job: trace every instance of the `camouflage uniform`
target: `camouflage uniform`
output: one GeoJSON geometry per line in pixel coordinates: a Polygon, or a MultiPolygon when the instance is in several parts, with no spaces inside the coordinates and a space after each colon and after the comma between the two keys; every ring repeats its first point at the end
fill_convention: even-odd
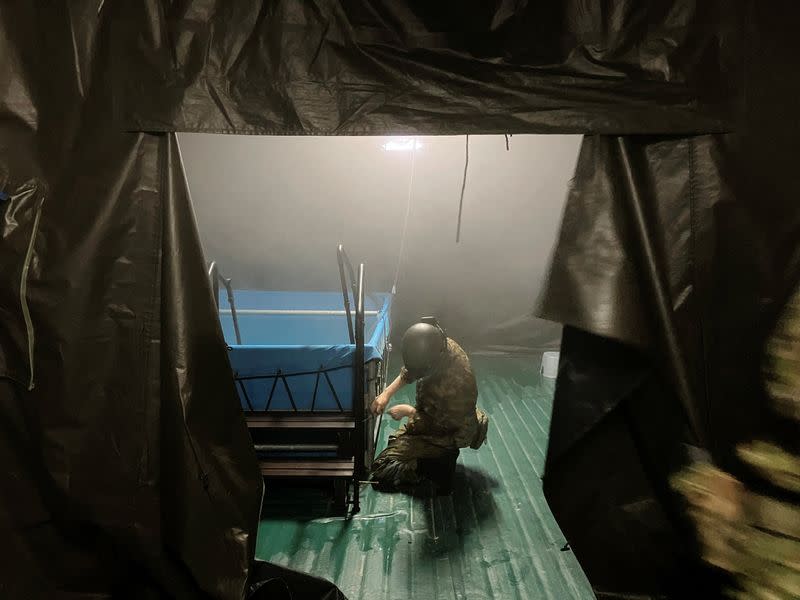
{"type": "MultiPolygon", "coordinates": [[[[379,482],[378,489],[397,489],[416,486],[423,482],[418,468],[420,459],[433,459],[452,457],[454,463],[460,448],[470,447],[478,449],[485,439],[488,422],[486,415],[476,407],[478,391],[474,375],[467,355],[455,341],[448,339],[446,354],[434,372],[417,382],[416,397],[416,413],[394,435],[390,436],[387,446],[374,461],[372,479],[379,482]]],[[[404,366],[401,372],[402,380],[407,384],[415,381],[404,366]]]]}
{"type": "MultiPolygon", "coordinates": [[[[797,499],[800,494],[800,456],[786,447],[770,442],[760,440],[738,446],[738,455],[754,472],[776,489],[777,493],[763,494],[748,488],[738,480],[710,465],[695,464],[675,477],[672,484],[689,500],[690,514],[697,527],[704,558],[709,562],[733,574],[739,589],[730,591],[730,596],[737,598],[800,599],[800,506],[797,499]]],[[[800,425],[800,289],[797,289],[768,345],[767,389],[776,412],[790,421],[800,425]]]]}

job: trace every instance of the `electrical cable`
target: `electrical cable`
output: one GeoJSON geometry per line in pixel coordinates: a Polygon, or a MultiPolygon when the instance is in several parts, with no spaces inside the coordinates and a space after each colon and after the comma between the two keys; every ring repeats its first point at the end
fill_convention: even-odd
{"type": "Polygon", "coordinates": [[[464,137],[466,138],[465,151],[465,160],[462,184],[460,196],[458,218],[456,238],[456,243],[460,243],[460,237],[462,217],[463,205],[469,160],[469,133],[464,137]]]}

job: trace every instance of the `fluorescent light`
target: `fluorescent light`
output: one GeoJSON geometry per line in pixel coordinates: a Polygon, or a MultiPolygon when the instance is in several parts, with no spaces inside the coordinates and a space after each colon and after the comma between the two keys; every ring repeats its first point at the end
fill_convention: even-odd
{"type": "Polygon", "coordinates": [[[421,149],[423,145],[416,137],[392,137],[381,146],[386,151],[408,151],[421,149]]]}

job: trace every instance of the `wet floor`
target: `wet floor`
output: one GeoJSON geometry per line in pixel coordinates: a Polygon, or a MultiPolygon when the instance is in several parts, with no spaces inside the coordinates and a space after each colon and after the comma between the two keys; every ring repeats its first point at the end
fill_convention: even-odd
{"type": "MultiPolygon", "coordinates": [[[[552,599],[593,598],[590,586],[546,504],[541,485],[546,450],[554,383],[538,376],[539,357],[476,356],[472,358],[479,384],[479,404],[491,418],[488,440],[480,450],[462,449],[454,491],[450,496],[426,499],[362,490],[362,511],[351,520],[330,515],[320,490],[281,492],[266,509],[259,531],[257,557],[321,576],[336,583],[350,600],[397,599],[552,599]]],[[[380,450],[398,423],[387,418],[381,432],[380,450]]],[[[413,385],[396,395],[393,403],[413,402],[413,385]]]]}

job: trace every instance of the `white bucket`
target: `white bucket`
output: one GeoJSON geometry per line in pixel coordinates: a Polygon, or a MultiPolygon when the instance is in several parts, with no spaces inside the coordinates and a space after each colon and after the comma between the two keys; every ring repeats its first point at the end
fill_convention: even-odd
{"type": "Polygon", "coordinates": [[[542,358],[540,373],[543,377],[553,379],[557,377],[559,361],[559,352],[544,352],[542,358]]]}

